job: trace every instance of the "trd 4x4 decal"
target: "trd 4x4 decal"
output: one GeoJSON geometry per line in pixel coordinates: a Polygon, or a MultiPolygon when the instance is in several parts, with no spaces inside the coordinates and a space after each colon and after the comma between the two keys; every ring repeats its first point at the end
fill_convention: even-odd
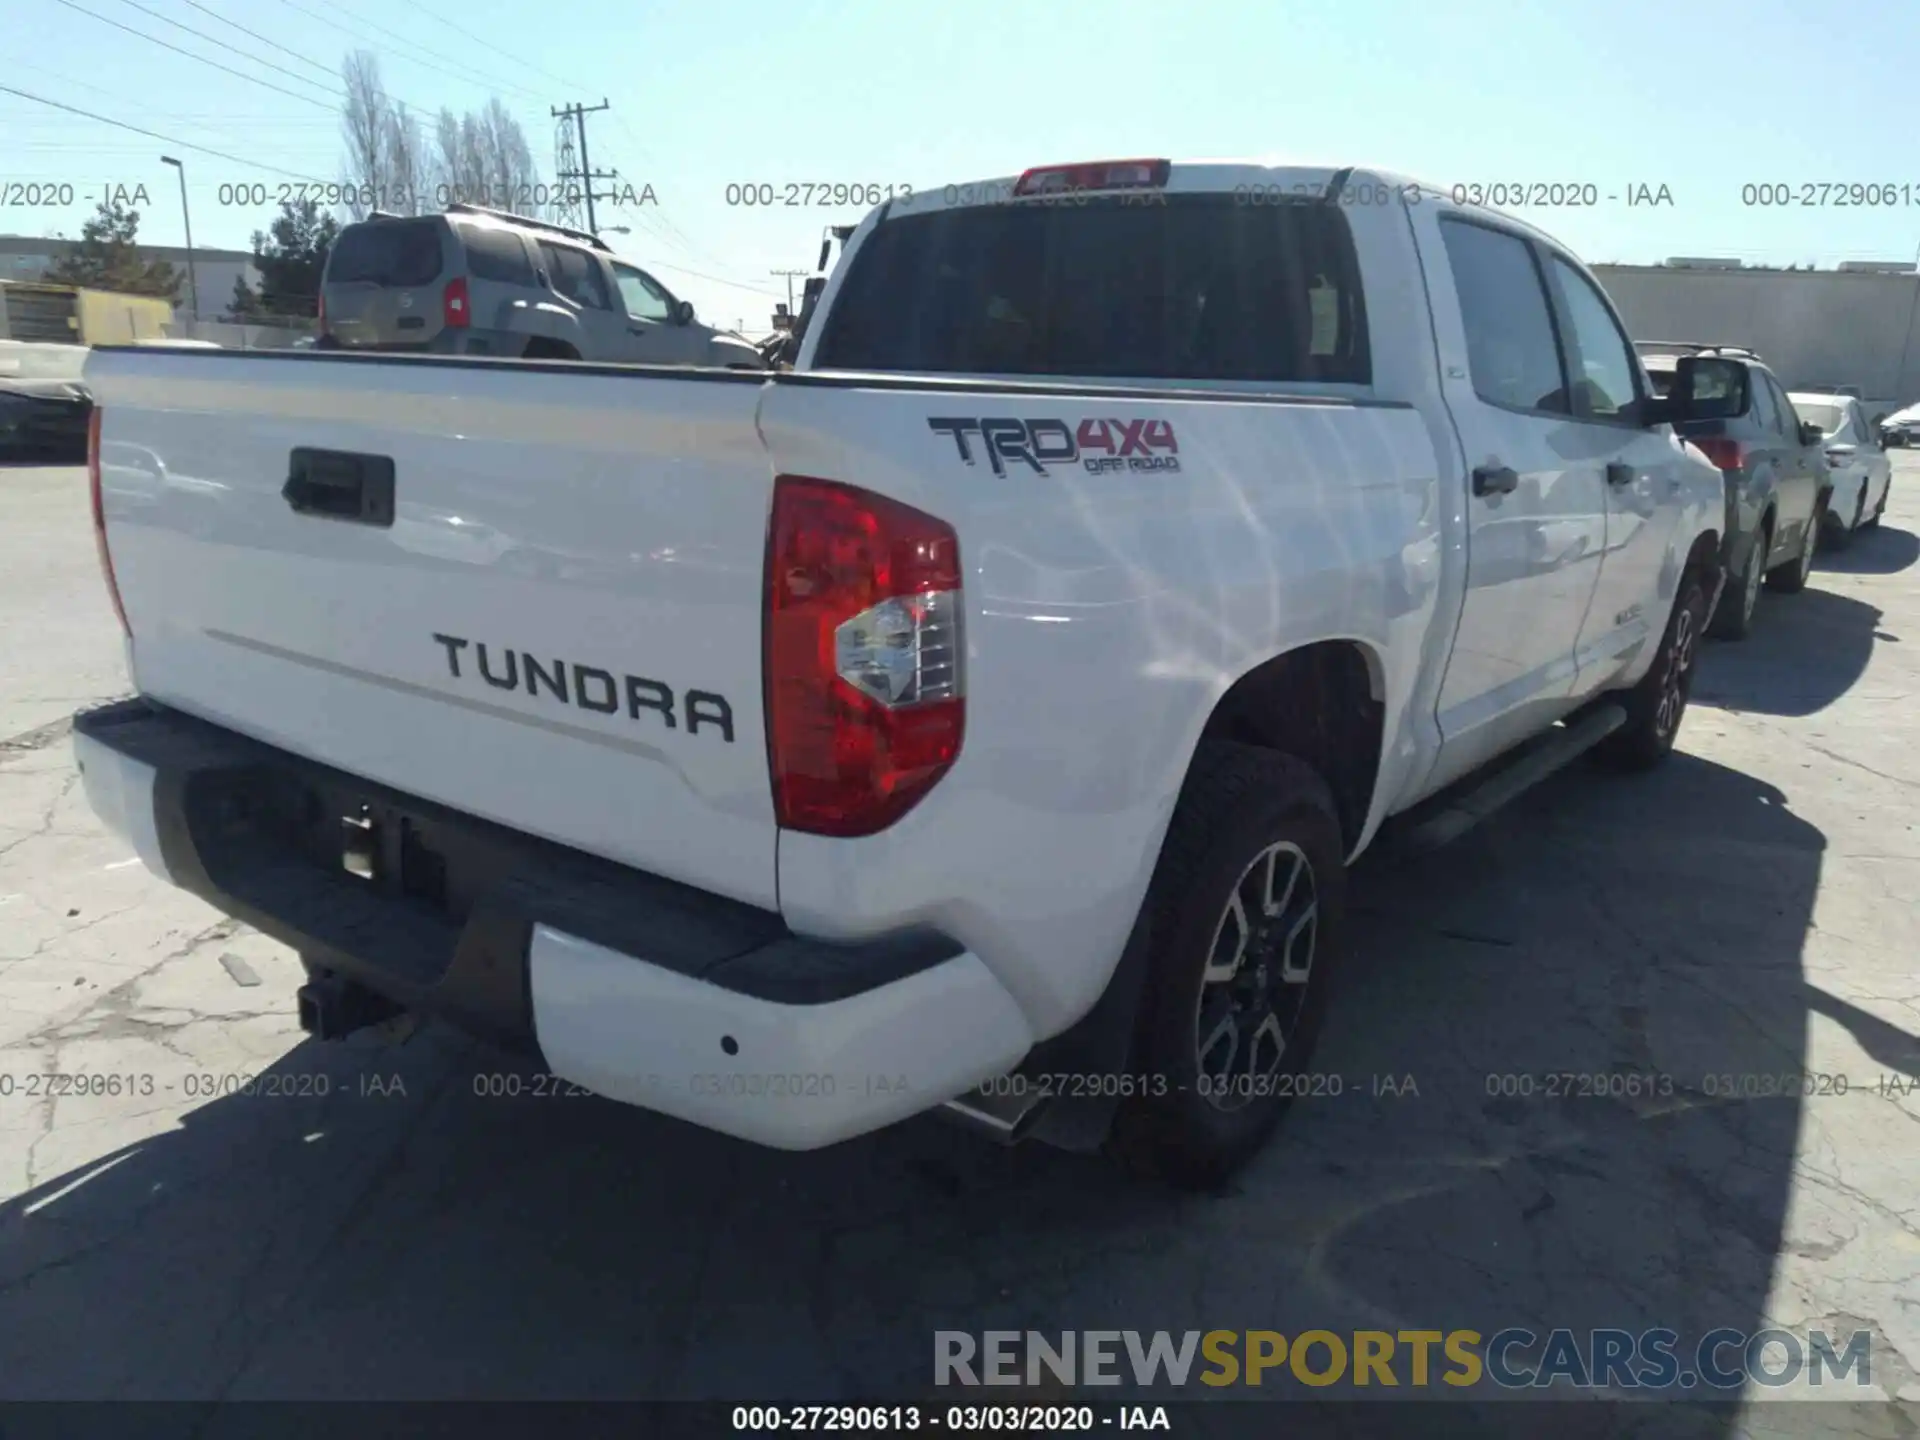
{"type": "Polygon", "coordinates": [[[930,429],[953,437],[960,457],[968,466],[976,463],[969,436],[976,436],[995,475],[1006,475],[1009,465],[1024,464],[1044,475],[1049,465],[1078,462],[1092,474],[1114,471],[1179,471],[1178,444],[1170,421],[1157,419],[1083,419],[1075,428],[1058,419],[978,418],[929,418],[930,429]]]}

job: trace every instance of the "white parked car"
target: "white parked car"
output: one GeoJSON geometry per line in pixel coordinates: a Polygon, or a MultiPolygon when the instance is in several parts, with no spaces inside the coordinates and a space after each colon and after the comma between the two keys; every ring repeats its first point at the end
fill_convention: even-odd
{"type": "Polygon", "coordinates": [[[1878,525],[1887,505],[1892,465],[1880,437],[1859,399],[1832,393],[1793,392],[1788,396],[1801,418],[1819,426],[1825,438],[1825,451],[1834,486],[1825,516],[1828,537],[1838,547],[1845,547],[1859,530],[1878,525]]]}
{"type": "Polygon", "coordinates": [[[317,351],[211,355],[99,349],[91,359],[103,557],[141,699],[79,717],[75,744],[91,802],[153,869],[303,954],[302,1024],[326,1038],[411,1007],[534,1046],[559,1078],[772,1147],[814,1149],[936,1107],[998,1137],[1117,1149],[1177,1179],[1213,1182],[1246,1158],[1301,1093],[1342,940],[1347,868],[1392,817],[1429,841],[1461,830],[1500,799],[1590,749],[1623,768],[1656,765],[1673,749],[1721,576],[1722,474],[1673,434],[1687,401],[1656,398],[1611,303],[1568,250],[1523,222],[1356,170],[1127,160],[921,192],[868,215],[826,285],[791,373],[634,369],[317,351]],[[119,441],[227,485],[212,534],[191,531],[142,467],[113,474],[119,441]],[[489,543],[425,548],[420,531],[455,519],[489,543]]]}
{"type": "Polygon", "coordinates": [[[1883,442],[1888,446],[1903,447],[1920,444],[1920,403],[1904,407],[1889,414],[1882,419],[1878,428],[1883,442]]]}

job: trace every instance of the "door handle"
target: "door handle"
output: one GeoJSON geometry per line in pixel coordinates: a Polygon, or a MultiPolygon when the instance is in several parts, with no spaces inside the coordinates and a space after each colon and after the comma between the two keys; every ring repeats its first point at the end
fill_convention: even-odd
{"type": "Polygon", "coordinates": [[[1484,465],[1475,468],[1472,473],[1472,488],[1475,495],[1482,496],[1511,493],[1517,489],[1519,478],[1517,472],[1510,467],[1502,465],[1484,465]]]}
{"type": "Polygon", "coordinates": [[[282,489],[282,496],[295,513],[390,529],[394,520],[394,461],[389,457],[301,447],[291,451],[288,477],[282,489]]]}
{"type": "Polygon", "coordinates": [[[1624,462],[1614,461],[1607,464],[1605,473],[1608,484],[1617,488],[1626,486],[1634,481],[1636,474],[1635,468],[1624,462]]]}

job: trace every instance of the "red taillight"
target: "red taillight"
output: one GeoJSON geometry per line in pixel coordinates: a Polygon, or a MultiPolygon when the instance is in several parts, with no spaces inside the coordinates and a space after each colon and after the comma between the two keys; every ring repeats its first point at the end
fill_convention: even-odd
{"type": "Polygon", "coordinates": [[[1120,189],[1161,188],[1167,184],[1170,173],[1170,161],[1163,159],[1134,159],[1030,168],[1022,174],[1014,188],[1014,195],[1020,196],[1120,189]]]}
{"type": "Polygon", "coordinates": [[[1722,437],[1692,438],[1691,443],[1701,450],[1714,465],[1724,471],[1737,470],[1743,466],[1745,458],[1745,448],[1740,441],[1722,437]]]}
{"type": "Polygon", "coordinates": [[[101,478],[101,442],[102,410],[96,403],[89,412],[88,427],[87,459],[91,510],[99,559],[111,602],[123,632],[131,639],[131,635],[114,570],[106,530],[101,478]]]}
{"type": "Polygon", "coordinates": [[[443,291],[443,326],[450,328],[466,328],[470,325],[468,286],[467,280],[463,275],[448,282],[443,291]]]}
{"type": "Polygon", "coordinates": [[[895,822],[923,797],[958,758],[964,727],[962,587],[957,538],[951,526],[910,506],[845,485],[806,477],[779,476],[775,485],[768,547],[765,658],[770,772],[778,824],[816,834],[847,837],[874,834],[895,822]]]}

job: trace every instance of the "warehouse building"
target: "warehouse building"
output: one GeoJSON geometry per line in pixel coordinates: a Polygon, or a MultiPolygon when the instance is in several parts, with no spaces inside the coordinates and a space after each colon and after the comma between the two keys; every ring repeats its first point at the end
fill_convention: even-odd
{"type": "Polygon", "coordinates": [[[1735,344],[1757,350],[1789,389],[1858,385],[1872,416],[1920,400],[1920,335],[1916,334],[1920,279],[1913,264],[1898,262],[1847,262],[1835,270],[1787,270],[1750,267],[1733,260],[1679,258],[1658,266],[1596,265],[1593,270],[1618,307],[1634,340],[1735,344]]]}
{"type": "MultiPolygon", "coordinates": [[[[196,246],[191,252],[193,277],[197,283],[201,314],[210,320],[222,314],[231,298],[236,280],[244,275],[250,284],[257,286],[260,278],[250,252],[196,246]]],[[[0,280],[37,281],[62,257],[77,247],[77,242],[59,238],[0,235],[0,280]]],[[[178,300],[183,316],[191,309],[192,288],[187,281],[189,252],[185,247],[141,244],[135,248],[141,260],[170,262],[182,276],[178,300]]]]}

